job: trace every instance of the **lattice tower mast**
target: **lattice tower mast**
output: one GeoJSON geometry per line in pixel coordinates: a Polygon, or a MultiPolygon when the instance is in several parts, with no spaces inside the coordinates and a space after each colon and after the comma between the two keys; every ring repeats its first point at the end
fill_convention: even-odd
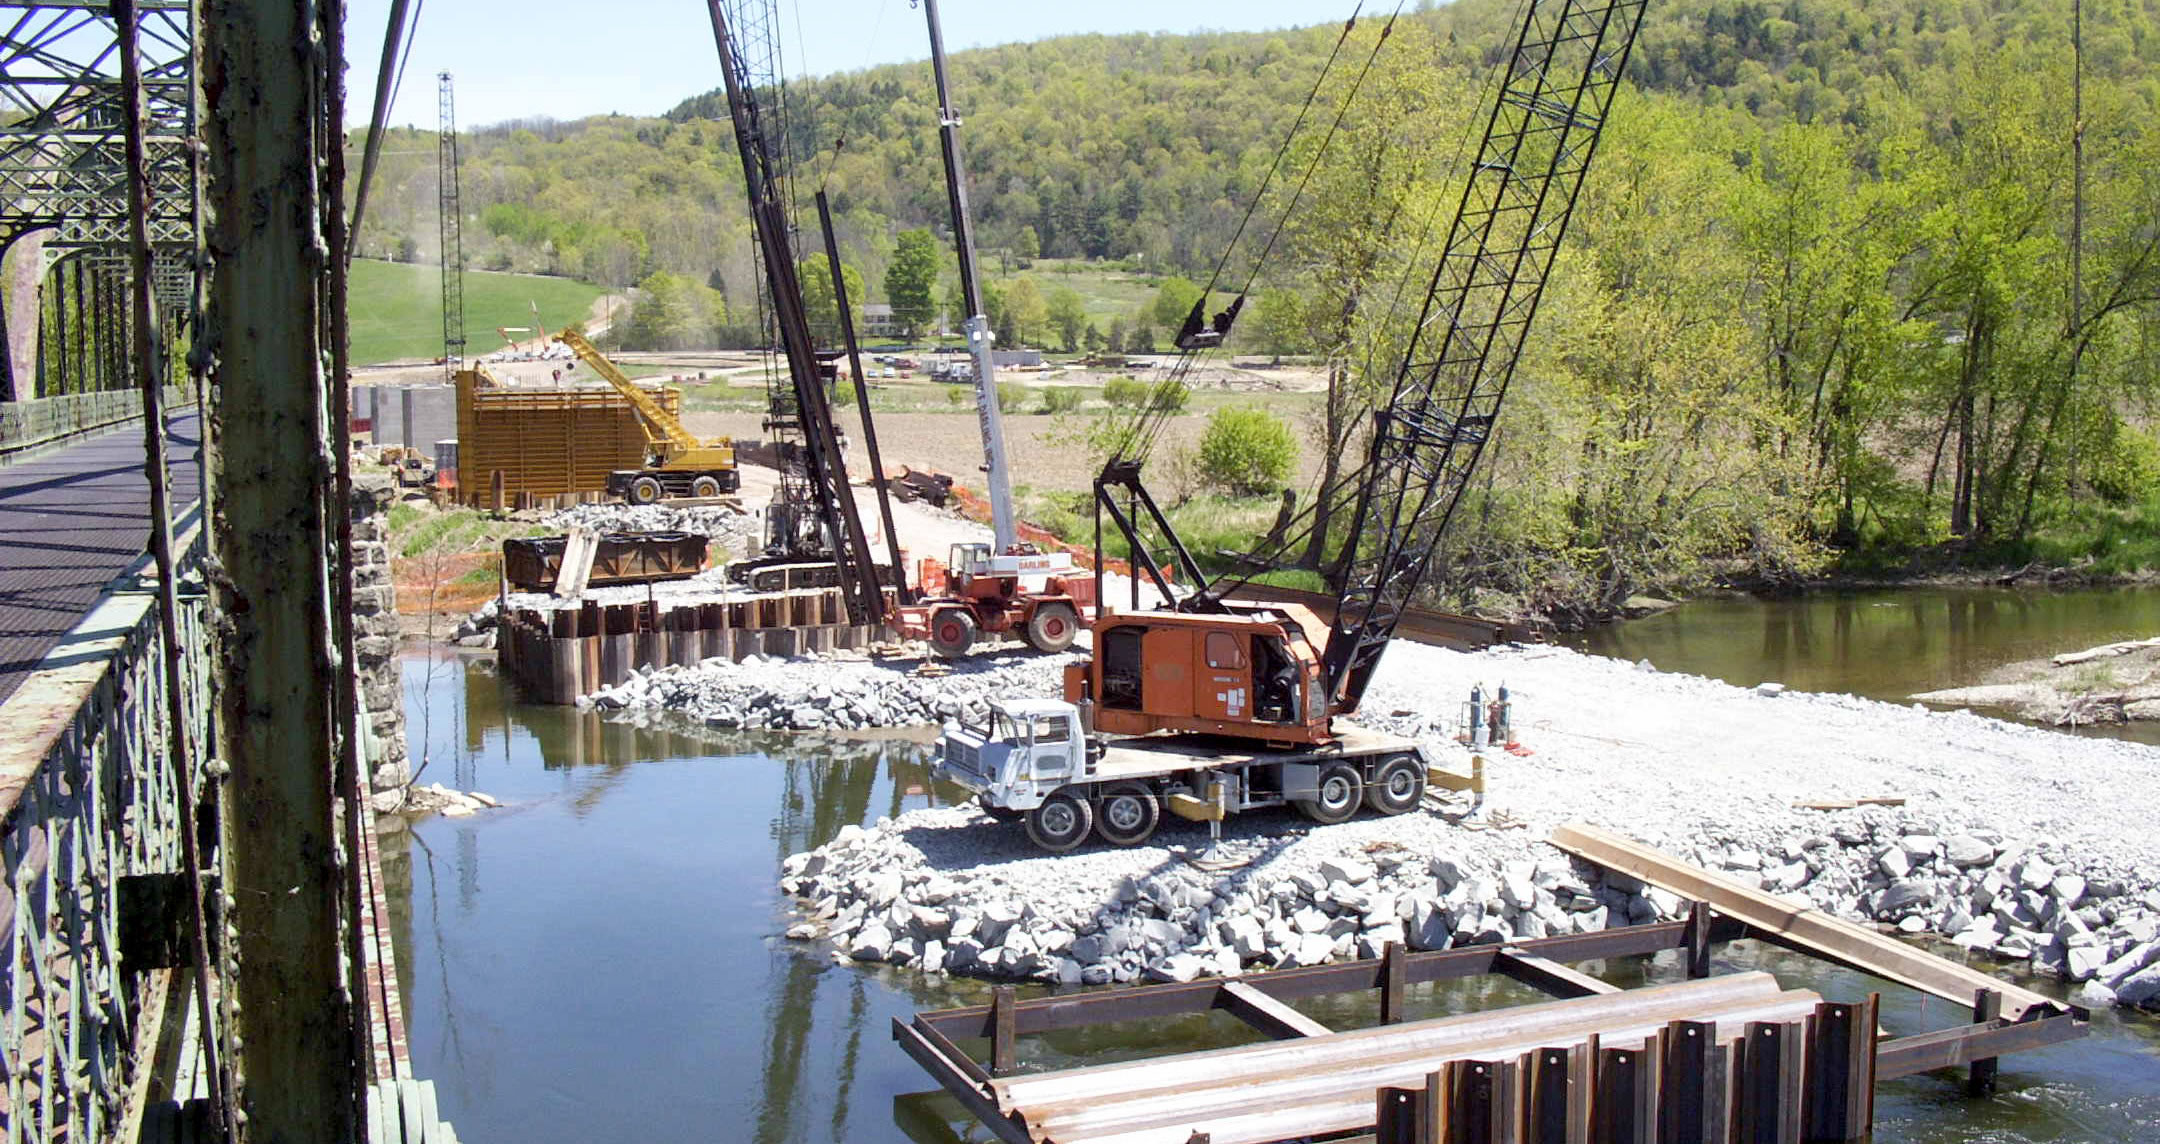
{"type": "Polygon", "coordinates": [[[444,360],[445,378],[452,381],[464,358],[465,330],[462,282],[464,263],[462,251],[462,218],[458,171],[458,149],[452,72],[439,72],[439,200],[444,360]]]}

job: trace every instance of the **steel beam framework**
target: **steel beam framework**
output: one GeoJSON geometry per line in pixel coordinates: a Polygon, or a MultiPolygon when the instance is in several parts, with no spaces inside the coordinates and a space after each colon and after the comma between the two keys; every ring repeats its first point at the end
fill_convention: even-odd
{"type": "MultiPolygon", "coordinates": [[[[48,242],[63,249],[124,248],[127,238],[127,170],[123,142],[118,28],[106,5],[75,0],[34,3],[0,0],[0,239],[10,239],[26,230],[52,228],[59,232],[48,242]]],[[[191,146],[198,127],[194,96],[194,32],[189,0],[145,0],[140,5],[140,59],[145,115],[146,170],[152,189],[152,240],[155,245],[192,249],[196,184],[191,146]]]]}
{"type": "MultiPolygon", "coordinates": [[[[31,233],[41,234],[39,283],[64,279],[71,287],[37,303],[45,311],[34,377],[13,377],[15,397],[124,385],[126,380],[129,211],[120,29],[109,5],[81,0],[0,0],[0,250],[31,233]]],[[[190,0],[142,0],[137,5],[137,49],[143,117],[143,175],[149,189],[148,235],[153,250],[152,283],[164,334],[191,310],[197,271],[198,138],[193,11],[190,0]]]]}

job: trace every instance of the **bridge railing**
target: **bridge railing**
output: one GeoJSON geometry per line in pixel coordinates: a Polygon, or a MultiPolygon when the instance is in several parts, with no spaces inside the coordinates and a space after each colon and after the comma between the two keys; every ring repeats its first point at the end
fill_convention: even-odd
{"type": "MultiPolygon", "coordinates": [[[[0,708],[0,968],[0,1141],[118,1139],[141,1105],[133,1096],[151,1059],[169,978],[151,957],[122,965],[124,911],[143,899],[124,890],[125,881],[182,870],[181,823],[154,585],[142,565],[118,582],[0,708]]],[[[187,728],[197,744],[208,744],[208,664],[204,599],[183,589],[180,623],[187,728]]],[[[201,558],[202,529],[183,520],[174,549],[187,569],[201,558]]]]}
{"type": "MultiPolygon", "coordinates": [[[[54,444],[139,418],[142,413],[142,394],[134,389],[82,392],[11,402],[0,402],[0,462],[11,460],[54,444]]],[[[166,387],[164,397],[168,409],[184,409],[192,403],[192,397],[184,388],[166,387]]]]}

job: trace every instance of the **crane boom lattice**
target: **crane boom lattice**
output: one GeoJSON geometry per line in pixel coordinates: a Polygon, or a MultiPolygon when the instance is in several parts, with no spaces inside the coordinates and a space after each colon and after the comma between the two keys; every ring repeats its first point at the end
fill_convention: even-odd
{"type": "Polygon", "coordinates": [[[1645,7],[1643,0],[1615,3],[1532,0],[1510,55],[1502,61],[1499,91],[1390,396],[1377,418],[1352,524],[1340,604],[1323,661],[1323,679],[1340,712],[1353,711],[1409,600],[1422,582],[1492,430],[1599,138],[1645,7]]]}
{"type": "Polygon", "coordinates": [[[779,338],[786,356],[793,412],[799,416],[801,445],[792,451],[783,440],[778,462],[785,482],[799,460],[804,490],[782,507],[809,506],[825,538],[824,553],[835,562],[852,623],[871,623],[883,617],[881,577],[872,557],[848,479],[836,424],[821,380],[798,277],[798,262],[792,248],[792,226],[774,154],[784,144],[761,106],[745,46],[732,32],[737,16],[762,13],[770,32],[771,0],[708,0],[731,118],[745,174],[747,197],[779,338]]]}
{"type": "Polygon", "coordinates": [[[462,281],[463,270],[461,204],[458,171],[459,164],[452,72],[439,73],[439,136],[438,143],[439,185],[438,204],[440,243],[445,377],[453,379],[463,360],[465,339],[462,281]]]}

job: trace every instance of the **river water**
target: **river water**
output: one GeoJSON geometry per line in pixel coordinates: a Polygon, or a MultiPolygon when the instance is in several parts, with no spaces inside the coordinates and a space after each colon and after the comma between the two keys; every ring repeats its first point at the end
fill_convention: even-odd
{"type": "MultiPolygon", "coordinates": [[[[2160,587],[2124,587],[2059,592],[1985,588],[1908,589],[1814,594],[1782,601],[1735,596],[1694,602],[1654,616],[1574,634],[1568,642],[1598,654],[1650,662],[1660,669],[1710,676],[1744,687],[1775,680],[1797,690],[1844,692],[1887,701],[1904,701],[1913,694],[1978,683],[1994,668],[2121,640],[2160,636],[2160,587]]],[[[2160,724],[2144,723],[2084,731],[2160,744],[2160,724]]]]}
{"type": "MultiPolygon", "coordinates": [[[[410,740],[429,759],[422,780],[493,793],[507,808],[462,819],[431,817],[382,840],[414,1068],[436,1082],[443,1110],[465,1140],[537,1143],[608,1140],[805,1142],[986,1140],[890,1040],[890,1023],[919,1009],[982,1002],[984,986],[888,968],[839,966],[819,950],[780,939],[789,919],[775,887],[780,860],[839,831],[951,795],[929,787],[924,746],[907,741],[811,746],[804,739],[648,731],[570,710],[521,704],[483,661],[413,656],[406,664],[410,740]]],[[[2083,1041],[2006,1059],[1996,1100],[1966,1101],[1951,1075],[1921,1076],[1883,1086],[1877,1140],[1948,1142],[2160,1140],[2160,1035],[2152,1021],[2101,1014],[2083,1041]]],[[[1220,1045],[1243,1033],[1219,1014],[1148,1026],[1114,1026],[1021,1044],[1023,1067],[1054,1067],[1220,1045]]],[[[1956,1024],[1950,1005],[1789,955],[1736,943],[1731,964],[1766,969],[1840,999],[1882,988],[1891,1029],[1956,1024]]],[[[1539,999],[1512,982],[1483,980],[1426,987],[1412,1013],[1429,1016],[1539,999]]],[[[1336,1028],[1376,1021],[1370,1000],[1339,998],[1300,1007],[1336,1028]]],[[[1681,976],[1670,962],[1610,963],[1602,975],[1622,985],[1681,976]]]]}

